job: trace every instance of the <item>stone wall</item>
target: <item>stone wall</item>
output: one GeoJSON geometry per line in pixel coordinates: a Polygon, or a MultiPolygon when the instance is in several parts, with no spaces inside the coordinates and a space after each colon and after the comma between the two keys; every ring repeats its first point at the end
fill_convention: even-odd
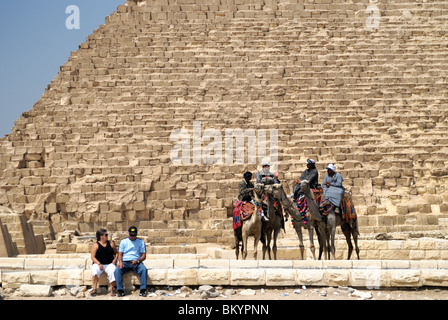
{"type": "MultiPolygon", "coordinates": [[[[337,286],[348,286],[372,289],[389,288],[413,288],[425,286],[448,286],[448,261],[396,261],[390,260],[378,261],[374,260],[332,261],[315,261],[283,260],[273,261],[210,259],[160,259],[146,260],[145,265],[148,269],[148,285],[188,286],[207,285],[254,286],[337,286]]],[[[0,284],[4,289],[11,288],[19,288],[25,284],[54,286],[92,286],[92,277],[90,267],[91,263],[90,259],[62,259],[34,258],[0,258],[0,284]],[[11,270],[5,271],[5,266],[11,270]]],[[[139,283],[139,278],[131,272],[126,274],[124,279],[125,287],[129,288],[139,283]]],[[[100,278],[100,285],[107,285],[107,278],[103,274],[100,278]]]]}
{"type": "MultiPolygon", "coordinates": [[[[392,231],[427,230],[446,230],[448,216],[447,125],[447,5],[442,1],[378,1],[375,5],[379,13],[379,28],[365,27],[371,16],[366,10],[371,4],[366,0],[358,2],[285,0],[159,0],[155,1],[126,1],[70,57],[33,107],[16,121],[14,129],[0,141],[0,204],[11,208],[42,228],[39,233],[51,238],[65,230],[92,232],[101,227],[124,231],[132,224],[148,230],[154,242],[185,241],[230,243],[231,239],[231,215],[242,173],[246,170],[257,171],[261,158],[254,164],[208,164],[202,163],[174,164],[169,156],[175,143],[169,139],[174,130],[184,128],[193,138],[194,121],[200,121],[202,130],[215,129],[223,135],[226,129],[278,130],[278,165],[280,177],[289,193],[294,181],[304,169],[306,158],[315,158],[322,181],[327,163],[335,163],[344,177],[344,184],[352,190],[360,219],[360,228],[388,228],[392,231]]],[[[201,136],[202,151],[210,144],[201,136]]]]}

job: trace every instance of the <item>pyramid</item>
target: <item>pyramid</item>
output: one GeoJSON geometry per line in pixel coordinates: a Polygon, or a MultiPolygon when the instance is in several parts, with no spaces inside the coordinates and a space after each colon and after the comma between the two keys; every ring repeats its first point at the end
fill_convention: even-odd
{"type": "Polygon", "coordinates": [[[448,225],[448,118],[448,63],[448,5],[443,1],[391,0],[386,1],[300,0],[149,0],[125,2],[71,55],[34,106],[17,120],[10,134],[1,139],[0,204],[12,209],[40,227],[41,233],[49,237],[68,229],[93,232],[100,227],[123,231],[131,225],[139,226],[151,243],[167,244],[192,243],[229,243],[233,241],[232,213],[243,172],[259,170],[262,157],[271,159],[288,194],[303,170],[307,158],[315,158],[322,182],[328,163],[335,163],[355,201],[361,230],[369,232],[391,231],[442,230],[448,225]],[[246,135],[244,145],[226,145],[227,132],[246,135]]]}

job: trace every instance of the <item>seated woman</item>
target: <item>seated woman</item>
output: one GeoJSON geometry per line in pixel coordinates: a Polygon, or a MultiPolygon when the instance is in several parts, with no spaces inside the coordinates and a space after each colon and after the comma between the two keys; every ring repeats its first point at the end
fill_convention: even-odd
{"type": "Polygon", "coordinates": [[[100,275],[105,271],[109,279],[110,287],[110,292],[111,296],[115,295],[114,291],[115,281],[115,273],[118,251],[114,243],[114,242],[108,240],[108,234],[106,229],[100,229],[96,232],[97,242],[93,244],[91,251],[91,258],[93,262],[92,267],[93,283],[93,287],[90,293],[92,294],[96,294],[100,275]]]}
{"type": "Polygon", "coordinates": [[[342,185],[343,179],[341,174],[336,172],[336,166],[333,164],[329,164],[326,169],[328,174],[326,175],[322,184],[323,191],[323,195],[325,200],[324,204],[329,202],[335,206],[335,212],[340,214],[340,208],[342,198],[345,192],[345,188],[342,185]]]}

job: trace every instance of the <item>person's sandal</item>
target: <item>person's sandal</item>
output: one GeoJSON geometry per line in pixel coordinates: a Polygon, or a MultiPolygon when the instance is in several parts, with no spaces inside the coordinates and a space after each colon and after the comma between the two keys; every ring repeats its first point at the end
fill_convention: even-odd
{"type": "Polygon", "coordinates": [[[110,296],[115,296],[116,295],[114,290],[112,289],[110,292],[110,296]]]}
{"type": "Polygon", "coordinates": [[[92,288],[89,292],[90,294],[91,295],[93,296],[97,295],[97,290],[92,288]]]}

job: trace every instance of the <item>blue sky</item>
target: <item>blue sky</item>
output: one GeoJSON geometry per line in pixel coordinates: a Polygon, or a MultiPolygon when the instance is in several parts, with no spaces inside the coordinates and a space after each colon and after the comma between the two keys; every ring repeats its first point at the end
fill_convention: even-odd
{"type": "Polygon", "coordinates": [[[96,28],[105,23],[105,18],[116,10],[118,6],[124,4],[126,0],[15,0],[13,1],[3,1],[0,12],[0,137],[10,133],[15,120],[19,119],[22,113],[31,109],[34,103],[38,101],[48,85],[59,72],[59,67],[67,61],[72,51],[76,51],[78,47],[96,28]],[[66,13],[66,8],[71,5],[79,7],[80,29],[67,29],[66,20],[72,15],[66,13]]]}

